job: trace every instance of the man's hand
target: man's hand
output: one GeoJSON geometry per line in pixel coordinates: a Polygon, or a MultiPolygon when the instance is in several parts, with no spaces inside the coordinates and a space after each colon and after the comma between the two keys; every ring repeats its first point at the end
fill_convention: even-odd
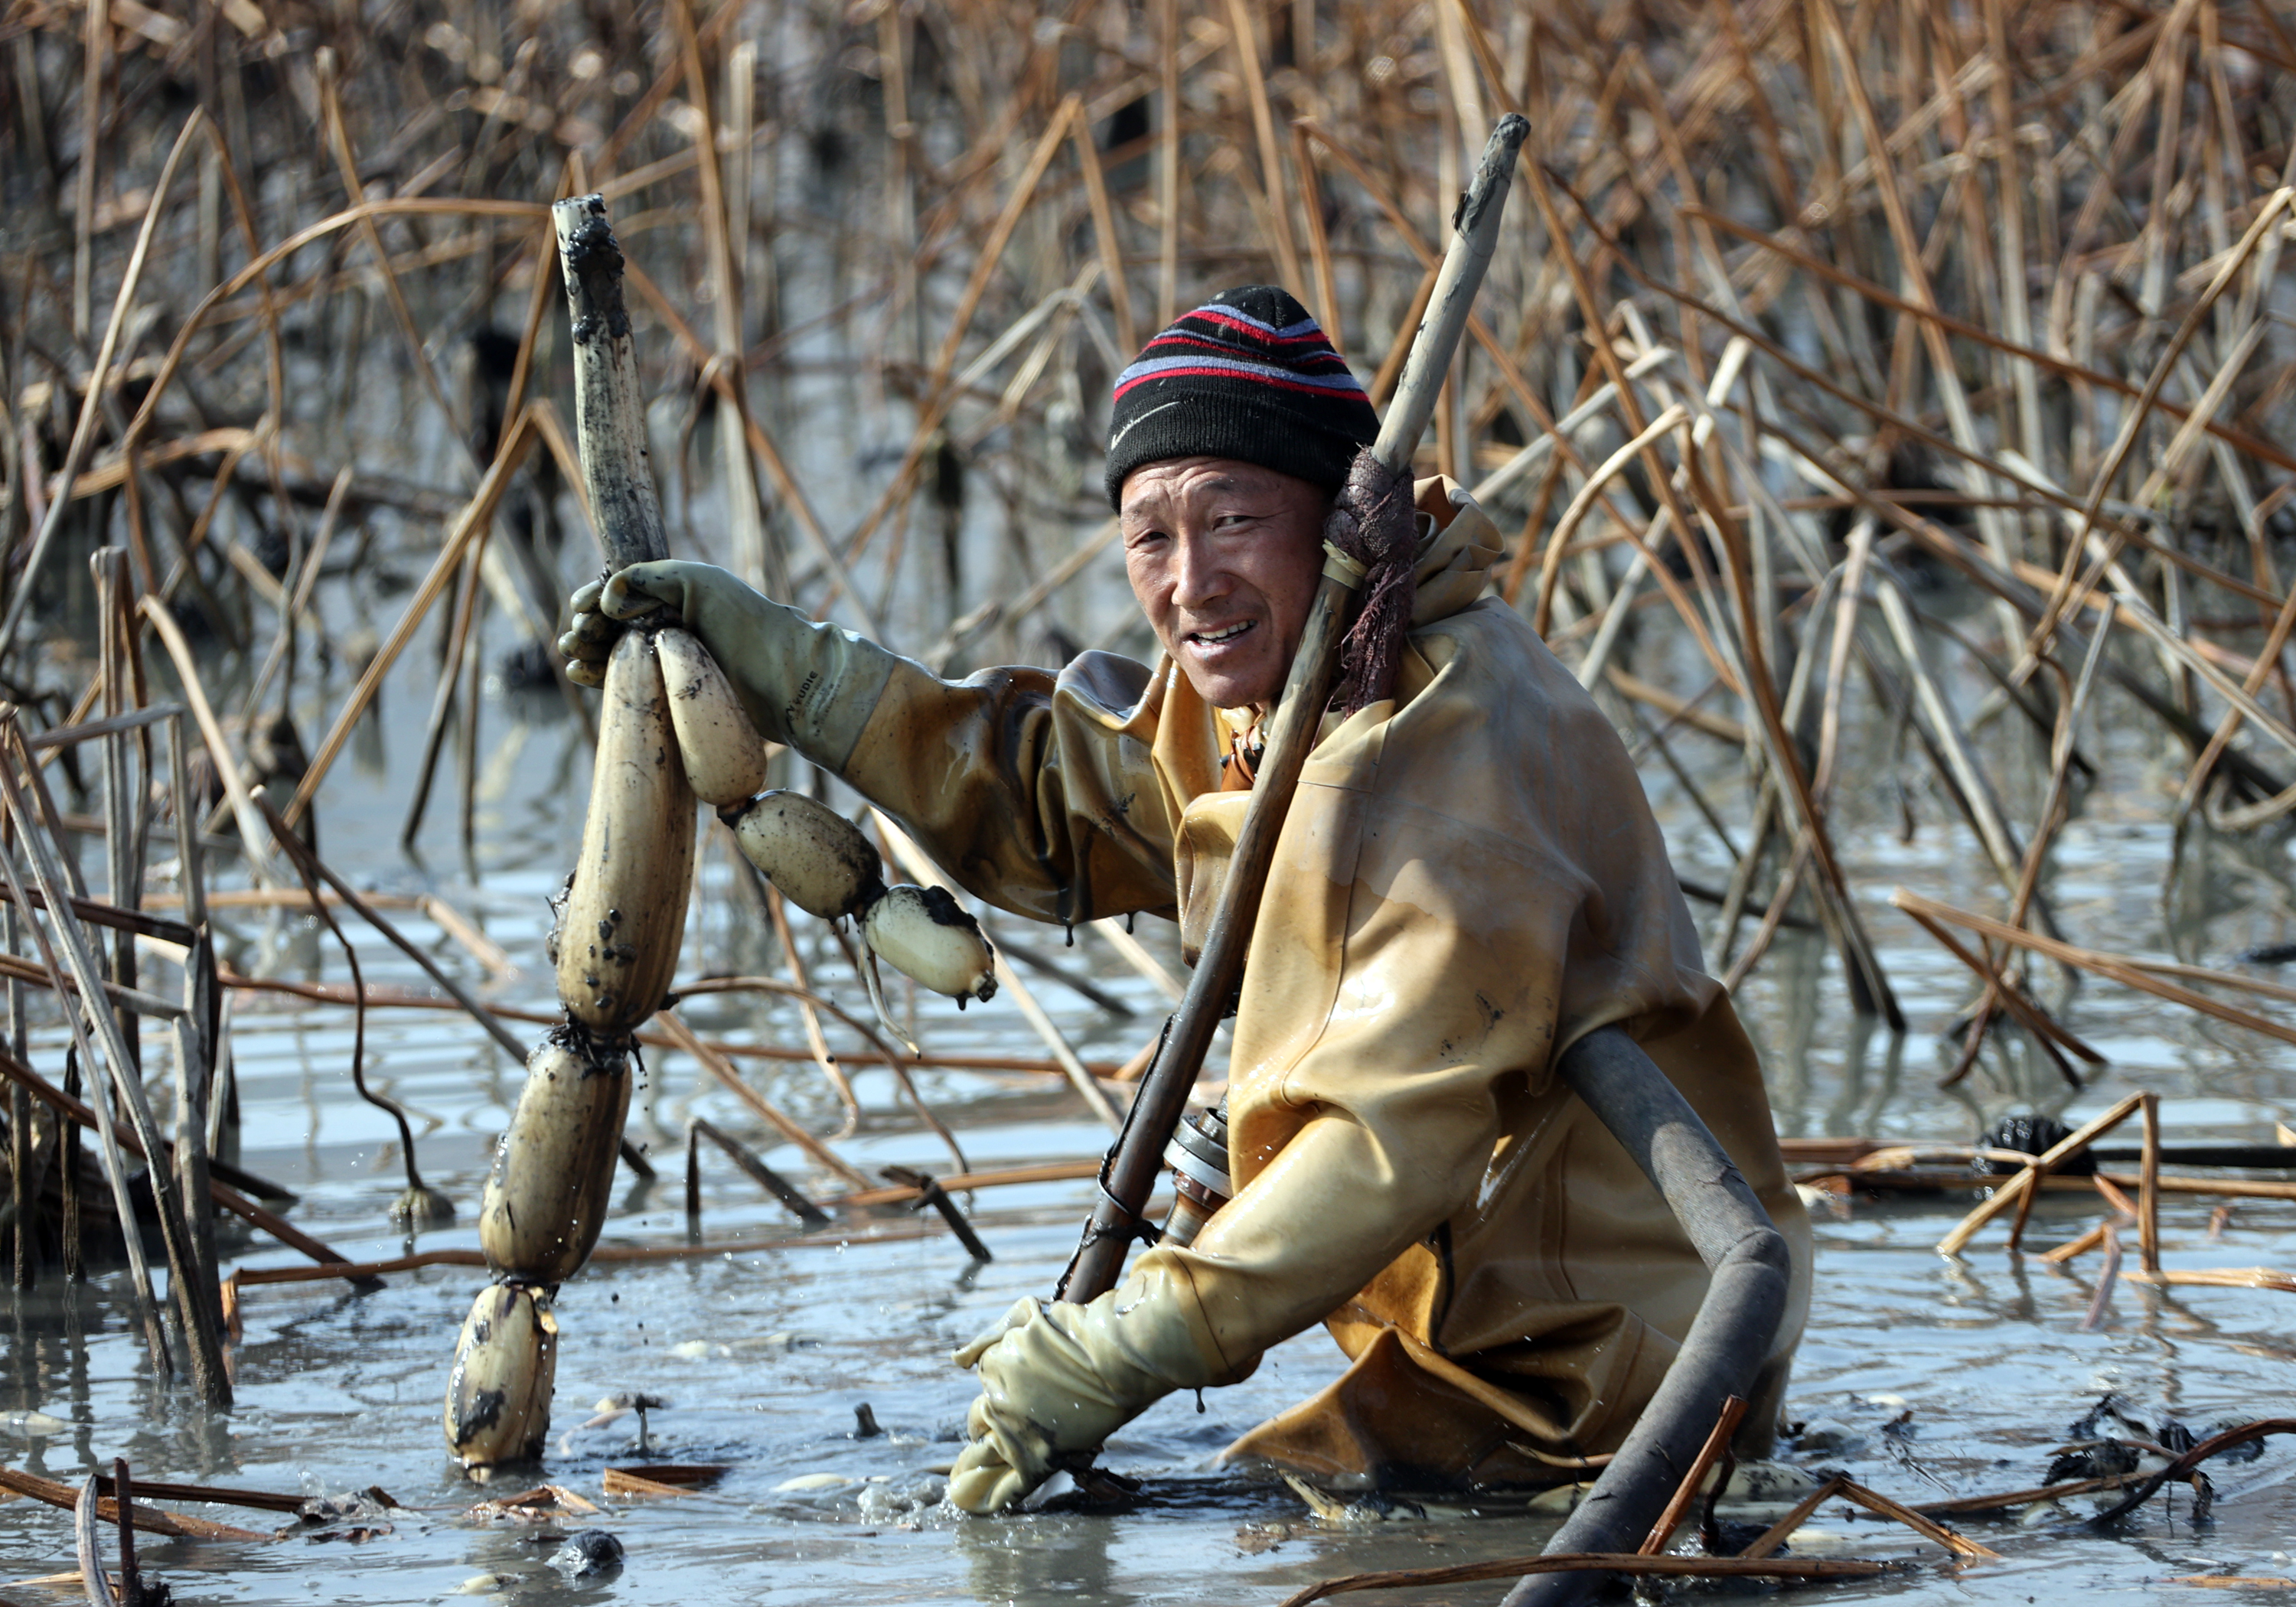
{"type": "Polygon", "coordinates": [[[951,1470],[947,1499],[962,1511],[991,1514],[1016,1506],[1057,1470],[1088,1460],[1110,1434],[1172,1390],[1234,1382],[1251,1369],[1232,1370],[1220,1357],[1185,1277],[1151,1254],[1122,1286],[1084,1306],[1020,1301],[993,1327],[954,1355],[956,1365],[976,1371],[983,1390],[967,1414],[970,1442],[951,1470]]]}
{"type": "Polygon", "coordinates": [[[671,560],[636,564],[578,588],[569,600],[572,616],[569,630],[558,639],[559,651],[569,660],[568,677],[580,685],[603,686],[605,664],[626,622],[652,616],[660,623],[682,623],[699,631],[707,593],[730,588],[750,592],[735,577],[711,565],[671,560]]]}

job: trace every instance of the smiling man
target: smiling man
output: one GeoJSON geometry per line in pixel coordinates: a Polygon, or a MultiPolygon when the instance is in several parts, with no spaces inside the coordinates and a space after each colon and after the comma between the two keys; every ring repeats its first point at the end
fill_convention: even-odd
{"type": "MultiPolygon", "coordinates": [[[[1808,1227],[1782,1168],[1757,1062],[1721,988],[1702,972],[1696,937],[1631,761],[1587,693],[1488,584],[1501,543],[1488,517],[1440,478],[1415,487],[1416,550],[1380,576],[1280,838],[1236,1004],[1226,1104],[1232,1196],[1188,1245],[1164,1243],[1138,1257],[1123,1285],[1086,1306],[1021,1305],[957,1356],[982,1382],[949,1496],[973,1512],[1004,1510],[1168,1393],[1238,1382],[1272,1345],[1323,1321],[1350,1361],[1328,1388],[1230,1445],[1226,1455],[1341,1485],[1464,1488],[1573,1481],[1618,1446],[1665,1373],[1708,1285],[1702,1262],[1628,1155],[1554,1073],[1557,1056],[1594,1030],[1622,1028],[1689,1099],[1785,1234],[1794,1267],[1788,1316],[1761,1367],[1739,1450],[1766,1449],[1808,1298],[1808,1227]]],[[[968,890],[1005,910],[1064,924],[1135,911],[1176,917],[1193,958],[1249,803],[1261,721],[1282,690],[1322,567],[1327,515],[1367,521],[1399,488],[1363,453],[1377,421],[1358,381],[1292,296],[1265,285],[1221,293],[1156,337],[1116,382],[1107,475],[1132,586],[1163,652],[1155,667],[1089,652],[1060,670],[995,668],[955,684],[696,563],[640,564],[578,594],[565,651],[592,675],[623,620],[666,607],[702,637],[758,725],[890,811],[968,890]]]]}

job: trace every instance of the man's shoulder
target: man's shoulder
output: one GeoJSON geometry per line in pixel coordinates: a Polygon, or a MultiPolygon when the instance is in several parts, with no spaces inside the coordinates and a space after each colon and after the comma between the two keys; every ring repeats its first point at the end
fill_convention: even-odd
{"type": "Polygon", "coordinates": [[[1082,706],[1083,711],[1114,725],[1123,725],[1137,715],[1160,688],[1156,673],[1150,666],[1116,653],[1091,649],[1075,656],[1057,673],[1056,693],[1082,706]]]}
{"type": "Polygon", "coordinates": [[[1591,718],[1611,729],[1594,700],[1526,620],[1499,597],[1490,595],[1414,632],[1411,642],[1434,674],[1430,685],[1398,714],[1407,716],[1431,694],[1433,701],[1419,713],[1433,717],[1447,704],[1455,713],[1481,709],[1503,718],[1489,721],[1493,732],[1557,721],[1573,724],[1591,718]]]}

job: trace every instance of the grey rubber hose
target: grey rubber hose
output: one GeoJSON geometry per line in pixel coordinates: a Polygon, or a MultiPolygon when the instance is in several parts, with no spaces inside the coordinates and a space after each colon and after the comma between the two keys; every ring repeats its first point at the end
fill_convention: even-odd
{"type": "MultiPolygon", "coordinates": [[[[1620,1028],[1606,1027],[1588,1035],[1566,1050],[1556,1069],[1563,1082],[1580,1095],[1657,1187],[1710,1272],[1710,1288],[1682,1348],[1641,1417],[1594,1487],[1545,1549],[1546,1554],[1635,1551],[1701,1449],[1728,1396],[1747,1394],[1764,1365],[1786,1308],[1791,1275],[1789,1249],[1756,1196],[1693,1108],[1643,1050],[1620,1028]]],[[[1501,1607],[1561,1607],[1587,1599],[1608,1576],[1589,1570],[1526,1577],[1506,1595],[1501,1607]]]]}

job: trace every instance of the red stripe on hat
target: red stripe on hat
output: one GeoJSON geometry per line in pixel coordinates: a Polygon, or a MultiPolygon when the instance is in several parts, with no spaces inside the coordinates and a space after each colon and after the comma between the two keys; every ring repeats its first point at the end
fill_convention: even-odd
{"type": "Polygon", "coordinates": [[[1121,398],[1137,386],[1155,381],[1184,377],[1211,377],[1265,385],[1329,400],[1347,397],[1361,397],[1361,391],[1333,390],[1331,387],[1305,384],[1280,379],[1269,374],[1240,373],[1233,367],[1205,366],[1168,369],[1119,384],[1114,389],[1113,398],[1121,398]]]}
{"type": "Polygon", "coordinates": [[[1308,332],[1300,335],[1283,336],[1272,332],[1265,326],[1221,313],[1209,307],[1184,316],[1175,325],[1176,330],[1192,318],[1230,327],[1244,332],[1260,345],[1295,345],[1308,342],[1328,342],[1320,326],[1312,324],[1308,332]]]}

